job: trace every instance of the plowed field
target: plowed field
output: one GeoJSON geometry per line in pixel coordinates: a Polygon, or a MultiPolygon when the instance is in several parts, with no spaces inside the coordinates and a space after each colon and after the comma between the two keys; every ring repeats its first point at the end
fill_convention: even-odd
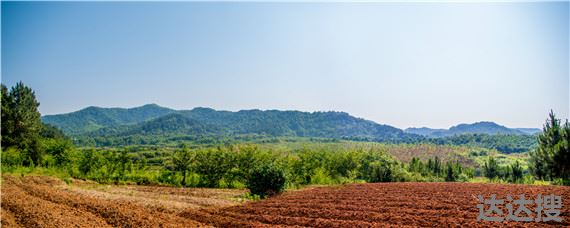
{"type": "MultiPolygon", "coordinates": [[[[338,227],[382,227],[389,226],[412,227],[438,226],[469,227],[489,226],[566,227],[570,226],[570,208],[567,204],[570,199],[570,187],[491,184],[447,183],[396,183],[356,184],[333,187],[317,187],[288,192],[270,199],[243,203],[239,201],[239,196],[243,194],[243,190],[189,189],[166,187],[127,186],[108,186],[82,182],[67,185],[53,178],[43,177],[22,177],[4,176],[1,189],[2,197],[2,227],[185,227],[269,227],[273,226],[338,227]],[[562,196],[563,203],[560,216],[563,222],[498,222],[476,221],[479,211],[477,207],[479,193],[487,198],[492,194],[496,194],[498,199],[506,199],[506,194],[515,195],[525,194],[527,198],[534,199],[538,194],[547,195],[552,194],[562,196]]],[[[535,205],[526,205],[534,213],[535,205]]]]}
{"type": "MultiPolygon", "coordinates": [[[[559,226],[570,226],[570,207],[563,205],[560,216],[564,220],[560,223],[556,222],[500,222],[477,221],[478,209],[477,195],[481,194],[487,198],[492,194],[497,194],[497,199],[505,199],[507,194],[514,195],[525,194],[527,198],[536,198],[539,193],[544,195],[551,194],[562,196],[563,202],[570,200],[570,187],[490,184],[451,183],[376,183],[372,184],[356,184],[339,187],[322,187],[291,192],[269,199],[223,209],[189,210],[182,212],[180,216],[216,226],[223,227],[238,227],[248,225],[267,225],[325,227],[379,227],[392,226],[411,227],[442,226],[465,227],[492,226],[526,226],[530,227],[559,226]]],[[[534,211],[536,207],[527,205],[530,210],[534,211]]]]}
{"type": "Polygon", "coordinates": [[[175,215],[185,209],[196,209],[232,206],[238,204],[239,196],[245,194],[244,190],[194,189],[166,187],[128,186],[112,186],[81,182],[73,184],[69,186],[57,179],[49,177],[28,176],[23,178],[6,175],[2,178],[1,199],[2,227],[158,227],[162,226],[171,227],[203,227],[209,225],[175,215]]]}

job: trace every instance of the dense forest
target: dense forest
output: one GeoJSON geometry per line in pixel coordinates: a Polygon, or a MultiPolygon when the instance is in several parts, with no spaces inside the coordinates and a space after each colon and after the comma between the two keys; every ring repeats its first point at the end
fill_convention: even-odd
{"type": "Polygon", "coordinates": [[[403,162],[390,155],[384,147],[346,146],[339,140],[371,136],[399,137],[408,135],[399,129],[352,117],[346,113],[332,112],[312,113],[250,110],[232,113],[201,108],[188,111],[173,111],[154,105],[135,108],[133,117],[124,114],[134,110],[111,109],[110,114],[105,109],[91,108],[80,111],[91,121],[87,124],[78,120],[76,114],[41,119],[38,110],[39,104],[32,89],[19,82],[9,90],[2,84],[2,172],[18,172],[24,170],[46,170],[66,178],[92,179],[100,182],[179,185],[184,186],[247,188],[254,194],[261,196],[274,194],[286,188],[293,188],[310,184],[334,184],[360,182],[421,181],[469,181],[478,175],[493,180],[521,183],[531,183],[535,180],[549,180],[555,183],[567,183],[570,171],[568,163],[570,130],[568,122],[562,123],[552,112],[537,140],[527,135],[496,135],[478,134],[462,135],[445,138],[412,138],[418,142],[433,144],[453,144],[478,148],[489,147],[499,151],[511,152],[532,151],[528,170],[518,162],[507,165],[500,165],[493,156],[488,156],[482,166],[464,166],[457,160],[444,160],[437,156],[425,158],[412,157],[409,161],[403,162]],[[86,147],[84,143],[77,143],[77,138],[96,140],[100,137],[112,140],[134,136],[146,137],[153,146],[142,149],[124,145],[141,143],[135,141],[109,144],[105,147],[86,147]],[[309,143],[299,148],[285,147],[281,150],[264,147],[263,140],[296,140],[307,137],[309,143]],[[70,117],[70,128],[81,126],[91,130],[87,133],[65,131],[68,135],[46,122],[54,124],[60,123],[70,117]],[[215,139],[220,131],[228,133],[227,140],[212,140],[208,142],[199,142],[209,137],[215,139]],[[167,140],[170,144],[161,144],[167,140]]]}

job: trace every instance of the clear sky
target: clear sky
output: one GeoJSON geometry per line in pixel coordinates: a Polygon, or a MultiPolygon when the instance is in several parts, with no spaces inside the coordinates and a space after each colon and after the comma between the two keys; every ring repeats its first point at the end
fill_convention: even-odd
{"type": "Polygon", "coordinates": [[[152,103],[176,109],[189,109],[200,106],[223,110],[260,109],[315,111],[345,111],[355,116],[402,128],[423,126],[445,128],[457,124],[488,120],[512,127],[541,127],[551,108],[563,119],[569,116],[569,3],[264,3],[133,3],[100,2],[92,3],[72,3],[2,2],[2,83],[12,87],[19,80],[32,87],[41,103],[40,110],[43,115],[71,112],[89,106],[114,107],[132,107],[152,103]]]}

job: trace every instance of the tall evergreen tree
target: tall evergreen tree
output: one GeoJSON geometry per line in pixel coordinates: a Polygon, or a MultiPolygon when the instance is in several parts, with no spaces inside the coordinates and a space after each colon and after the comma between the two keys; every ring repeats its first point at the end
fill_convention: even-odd
{"type": "Polygon", "coordinates": [[[511,176],[513,182],[516,183],[522,179],[523,175],[523,170],[521,166],[519,161],[517,160],[514,164],[510,166],[511,176]]]}
{"type": "Polygon", "coordinates": [[[570,125],[567,119],[565,124],[561,126],[561,121],[557,118],[552,110],[543,128],[543,132],[538,136],[538,148],[530,154],[531,156],[531,171],[537,178],[542,179],[562,178],[566,180],[570,179],[570,148],[569,144],[570,138],[570,125]]]}
{"type": "Polygon", "coordinates": [[[1,84],[1,135],[1,139],[2,149],[4,150],[10,146],[13,146],[14,144],[13,138],[11,132],[13,132],[13,126],[11,116],[11,111],[10,107],[12,106],[13,100],[9,95],[9,92],[7,88],[4,84],[1,84]]]}
{"type": "Polygon", "coordinates": [[[486,161],[483,168],[484,168],[484,172],[486,177],[490,179],[492,179],[498,176],[500,176],[500,172],[499,169],[500,169],[497,162],[494,158],[495,157],[490,156],[488,159],[488,161],[486,161]]]}
{"type": "Polygon", "coordinates": [[[40,118],[40,114],[38,110],[39,102],[36,100],[34,91],[19,81],[8,93],[6,86],[2,86],[2,146],[4,148],[15,147],[21,150],[27,155],[26,164],[37,164],[41,163],[42,153],[39,143],[40,133],[43,125],[40,118]]]}

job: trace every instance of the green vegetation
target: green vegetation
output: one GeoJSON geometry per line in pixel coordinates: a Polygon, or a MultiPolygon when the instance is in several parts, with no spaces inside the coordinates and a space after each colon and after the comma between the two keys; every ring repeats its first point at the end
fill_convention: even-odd
{"type": "Polygon", "coordinates": [[[533,134],[533,132],[537,132],[540,130],[530,128],[514,129],[505,127],[492,122],[482,121],[484,122],[478,122],[471,124],[461,124],[452,127],[448,129],[433,129],[424,127],[422,128],[409,128],[405,130],[406,132],[435,138],[466,134],[478,134],[495,135],[499,134],[506,135],[518,135],[533,134]]]}
{"type": "Polygon", "coordinates": [[[394,143],[426,143],[442,145],[456,145],[494,149],[504,153],[519,153],[528,151],[537,146],[535,135],[529,135],[518,130],[504,127],[493,123],[483,122],[470,125],[460,125],[449,130],[450,133],[440,138],[430,138],[405,132],[399,129],[350,116],[346,113],[338,112],[320,112],[310,113],[294,111],[272,111],[249,110],[236,112],[218,111],[206,108],[197,108],[187,111],[177,111],[154,105],[148,105],[132,109],[102,108],[90,107],[74,113],[42,117],[45,122],[57,125],[73,136],[75,144],[83,146],[116,147],[134,145],[151,145],[172,146],[180,143],[199,144],[203,146],[246,142],[255,143],[274,140],[278,138],[318,138],[323,139],[394,143]],[[130,113],[135,117],[127,118],[130,113]]]}
{"type": "MultiPolygon", "coordinates": [[[[109,134],[107,147],[78,147],[56,127],[42,123],[37,109],[39,105],[32,90],[20,82],[9,90],[2,84],[2,172],[45,173],[63,178],[89,179],[104,183],[158,184],[190,187],[247,188],[254,194],[262,197],[276,194],[287,188],[296,188],[306,185],[338,184],[364,182],[425,181],[470,181],[479,176],[484,176],[493,181],[521,183],[533,183],[535,179],[527,172],[527,165],[539,180],[567,181],[570,170],[568,166],[568,139],[570,132],[568,122],[562,128],[552,113],[543,133],[539,137],[539,148],[531,154],[532,158],[529,166],[526,160],[527,153],[501,154],[499,148],[485,149],[480,147],[495,147],[500,144],[513,143],[513,147],[518,146],[517,136],[464,135],[438,139],[430,144],[420,140],[413,144],[387,144],[372,142],[347,141],[341,138],[366,139],[379,136],[386,129],[388,139],[396,135],[406,138],[401,132],[338,112],[316,113],[267,111],[220,112],[204,108],[182,112],[167,110],[154,105],[134,109],[135,117],[126,116],[132,109],[115,109],[105,118],[94,118],[102,110],[90,107],[89,115],[97,125],[105,126],[79,137],[99,143],[97,134],[109,134]],[[219,131],[226,131],[235,135],[226,137],[214,135],[219,131]],[[463,146],[440,146],[433,143],[448,144],[446,140],[463,146]],[[143,143],[132,138],[141,136],[140,140],[150,140],[143,143]],[[117,143],[137,146],[113,146],[117,143]],[[363,136],[354,132],[369,132],[363,136]],[[281,137],[270,137],[266,135],[285,135],[281,137]],[[127,126],[116,123],[133,123],[127,126]],[[252,135],[240,134],[253,131],[252,135]],[[114,119],[105,123],[102,119],[114,119]],[[332,139],[326,137],[334,133],[332,139]],[[294,124],[304,123],[303,127],[294,124]],[[149,120],[153,116],[160,116],[149,120]]],[[[79,117],[69,114],[72,122],[79,117]]]]}
{"type": "Polygon", "coordinates": [[[129,109],[117,108],[109,108],[89,107],[74,113],[57,115],[45,116],[42,118],[44,122],[54,125],[63,130],[66,134],[75,136],[103,128],[112,127],[122,125],[130,125],[162,116],[174,112],[173,110],[153,104],[143,106],[129,109]]]}
{"type": "Polygon", "coordinates": [[[247,180],[246,186],[250,190],[252,194],[258,195],[262,197],[269,196],[279,193],[283,191],[285,187],[286,179],[285,174],[282,169],[271,163],[267,164],[264,164],[252,170],[250,176],[247,180]]]}
{"type": "Polygon", "coordinates": [[[354,117],[344,112],[316,112],[312,113],[296,111],[258,110],[245,110],[237,112],[219,111],[207,108],[196,108],[192,110],[175,111],[154,105],[147,105],[137,108],[130,109],[104,108],[90,107],[73,113],[43,117],[44,122],[56,125],[67,133],[77,138],[80,145],[91,146],[119,146],[141,144],[154,144],[178,140],[195,141],[209,141],[216,138],[223,137],[234,139],[241,137],[255,136],[276,137],[301,137],[340,138],[374,141],[390,141],[415,140],[420,136],[405,133],[401,130],[393,127],[354,117]],[[127,118],[132,112],[133,118],[127,118]]]}
{"type": "Polygon", "coordinates": [[[43,124],[40,119],[40,113],[38,112],[39,102],[36,101],[35,94],[32,89],[19,82],[8,91],[7,86],[1,85],[1,100],[2,104],[1,117],[2,125],[1,129],[2,159],[3,164],[8,165],[34,166],[38,165],[49,166],[66,164],[67,160],[66,149],[72,147],[71,143],[64,136],[61,132],[54,127],[49,125],[43,124]]]}
{"type": "Polygon", "coordinates": [[[531,153],[531,171],[538,179],[545,180],[556,180],[570,186],[570,125],[567,120],[562,126],[561,121],[556,118],[555,114],[551,111],[547,120],[544,126],[543,132],[538,137],[539,144],[538,148],[531,153]]]}
{"type": "Polygon", "coordinates": [[[495,135],[481,134],[463,134],[441,138],[433,138],[428,140],[432,143],[440,145],[454,145],[478,147],[492,149],[494,149],[503,153],[519,153],[526,152],[537,146],[536,136],[532,135],[507,135],[499,134],[495,135]]]}

